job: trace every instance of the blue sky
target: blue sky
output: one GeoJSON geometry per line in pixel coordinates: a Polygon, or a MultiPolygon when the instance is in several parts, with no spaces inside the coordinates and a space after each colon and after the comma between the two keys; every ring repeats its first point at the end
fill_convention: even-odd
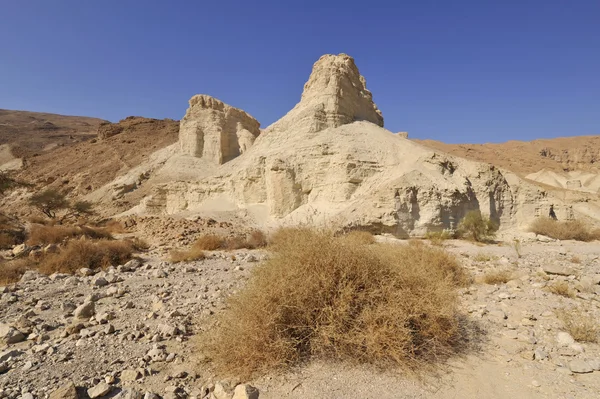
{"type": "Polygon", "coordinates": [[[408,131],[411,137],[436,139],[448,142],[494,142],[574,135],[600,134],[600,0],[515,0],[315,1],[193,1],[111,0],[93,1],[71,0],[0,0],[0,108],[27,110],[93,116],[115,121],[131,115],[179,119],[184,115],[189,97],[197,93],[210,94],[255,116],[264,128],[282,116],[298,102],[313,63],[323,54],[343,52],[353,56],[385,118],[385,126],[392,131],[408,131]]]}

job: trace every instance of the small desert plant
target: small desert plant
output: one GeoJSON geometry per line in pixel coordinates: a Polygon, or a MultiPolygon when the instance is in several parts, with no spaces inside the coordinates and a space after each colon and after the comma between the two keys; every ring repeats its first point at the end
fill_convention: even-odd
{"type": "Polygon", "coordinates": [[[56,212],[68,208],[70,205],[65,195],[53,189],[48,189],[30,196],[29,203],[40,211],[49,218],[54,219],[56,216],[56,212]]]}
{"type": "Polygon", "coordinates": [[[582,342],[589,342],[593,343],[598,342],[600,331],[600,327],[595,318],[579,309],[572,309],[568,311],[563,309],[556,314],[563,323],[567,332],[577,341],[582,342]]]}
{"type": "Polygon", "coordinates": [[[303,228],[282,229],[271,237],[273,257],[255,269],[246,287],[231,298],[228,309],[221,316],[214,329],[202,336],[200,347],[211,359],[219,372],[243,377],[287,367],[312,357],[376,364],[381,366],[410,367],[444,358],[460,349],[464,343],[457,289],[468,282],[466,274],[454,258],[442,250],[427,246],[379,244],[364,245],[344,236],[336,237],[331,233],[303,228]]]}
{"type": "Polygon", "coordinates": [[[548,217],[542,217],[535,220],[530,227],[531,232],[560,240],[567,240],[590,241],[600,239],[600,229],[592,230],[590,227],[580,220],[558,221],[548,217]]]}
{"type": "Polygon", "coordinates": [[[196,249],[192,249],[186,250],[172,250],[169,255],[169,259],[172,263],[187,262],[204,259],[205,258],[205,254],[203,250],[196,249]]]}
{"type": "Polygon", "coordinates": [[[483,283],[491,285],[504,284],[511,280],[512,272],[508,270],[488,270],[483,276],[483,283]]]}
{"type": "Polygon", "coordinates": [[[246,239],[247,247],[248,249],[252,249],[261,248],[267,246],[268,240],[267,242],[267,237],[264,232],[258,230],[254,230],[248,234],[246,239]]]}
{"type": "Polygon", "coordinates": [[[121,222],[117,220],[107,220],[103,225],[104,229],[109,232],[115,234],[121,234],[126,232],[125,228],[121,222]]]}
{"type": "Polygon", "coordinates": [[[93,239],[110,239],[112,238],[111,234],[104,229],[86,226],[74,226],[52,225],[33,225],[30,230],[28,235],[27,242],[28,245],[37,245],[58,244],[70,239],[84,236],[93,239]]]}
{"type": "Polygon", "coordinates": [[[576,294],[575,293],[575,292],[569,285],[566,281],[557,281],[550,284],[547,287],[548,291],[556,295],[558,295],[570,298],[574,298],[576,294]]]}
{"type": "Polygon", "coordinates": [[[207,234],[199,237],[194,241],[193,248],[200,250],[208,250],[210,251],[219,249],[223,246],[224,242],[223,238],[217,235],[211,234],[207,234]]]}
{"type": "Polygon", "coordinates": [[[145,240],[138,237],[135,237],[132,239],[127,240],[130,242],[132,246],[135,251],[144,252],[150,249],[151,245],[146,241],[145,240]]]}
{"type": "Polygon", "coordinates": [[[483,216],[480,211],[476,210],[468,212],[460,222],[458,228],[458,235],[462,238],[469,238],[476,242],[484,242],[492,239],[495,235],[495,233],[498,229],[498,225],[487,217],[483,216]]]}
{"type": "Polygon", "coordinates": [[[521,253],[522,247],[521,249],[521,244],[520,240],[515,238],[512,243],[511,245],[516,254],[518,259],[520,259],[522,256],[522,251],[521,253]]]}
{"type": "Polygon", "coordinates": [[[497,256],[492,255],[487,253],[482,252],[478,252],[473,258],[474,261],[479,262],[488,262],[497,259],[497,256]]]}
{"type": "Polygon", "coordinates": [[[90,269],[103,268],[113,265],[113,266],[124,263],[131,259],[133,251],[131,243],[123,241],[98,240],[94,241],[85,239],[70,240],[66,246],[60,249],[58,253],[50,254],[46,255],[40,262],[38,268],[42,273],[49,274],[56,272],[67,273],[72,274],[81,268],[85,267],[90,269]]]}
{"type": "Polygon", "coordinates": [[[0,196],[2,196],[6,193],[17,187],[22,186],[29,186],[29,184],[19,181],[10,176],[9,172],[5,171],[0,171],[0,196]]]}
{"type": "Polygon", "coordinates": [[[31,262],[26,258],[7,261],[0,261],[0,286],[14,283],[20,280],[22,276],[27,270],[31,268],[31,262]]]}
{"type": "Polygon", "coordinates": [[[15,236],[12,234],[5,232],[0,232],[0,249],[9,249],[13,247],[13,246],[17,244],[17,240],[15,236]]]}
{"type": "Polygon", "coordinates": [[[452,233],[446,230],[441,230],[443,231],[428,231],[425,236],[426,239],[430,240],[430,244],[438,246],[443,246],[444,241],[445,241],[454,237],[452,233]]]}

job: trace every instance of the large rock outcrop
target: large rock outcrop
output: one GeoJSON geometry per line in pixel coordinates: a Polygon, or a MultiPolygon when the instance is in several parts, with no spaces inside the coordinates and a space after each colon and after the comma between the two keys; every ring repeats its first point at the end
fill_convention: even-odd
{"type": "MultiPolygon", "coordinates": [[[[368,228],[375,232],[389,232],[401,237],[424,234],[429,231],[455,228],[468,211],[477,209],[505,227],[524,225],[537,215],[544,215],[550,206],[566,214],[570,211],[562,202],[548,196],[539,187],[522,183],[522,179],[488,164],[471,161],[428,148],[382,128],[383,120],[351,57],[343,55],[325,55],[316,63],[299,103],[289,113],[262,132],[245,152],[226,163],[212,167],[201,159],[187,157],[173,158],[165,163],[163,180],[169,183],[156,185],[153,192],[136,210],[159,214],[185,214],[225,212],[240,212],[262,223],[323,223],[340,228],[368,228]],[[190,158],[200,162],[196,165],[189,163],[190,158]]],[[[219,137],[227,112],[215,111],[205,105],[197,109],[202,123],[193,127],[192,132],[208,132],[219,137]]],[[[193,155],[205,157],[207,147],[197,143],[193,155]]],[[[194,105],[187,113],[194,116],[194,105]]]]}
{"type": "Polygon", "coordinates": [[[334,128],[357,121],[368,121],[383,128],[383,116],[373,101],[371,92],[367,90],[365,78],[361,76],[353,58],[345,54],[338,55],[324,55],[314,64],[311,75],[305,85],[300,102],[281,119],[266,129],[266,133],[274,131],[285,131],[293,129],[294,133],[307,132],[311,133],[318,132],[327,128],[334,128]]]}
{"type": "Polygon", "coordinates": [[[260,133],[260,123],[246,112],[228,105],[219,100],[207,95],[196,95],[189,100],[189,107],[184,117],[181,121],[179,142],[182,154],[206,159],[218,164],[228,162],[241,154],[251,147],[255,139],[260,133]]]}

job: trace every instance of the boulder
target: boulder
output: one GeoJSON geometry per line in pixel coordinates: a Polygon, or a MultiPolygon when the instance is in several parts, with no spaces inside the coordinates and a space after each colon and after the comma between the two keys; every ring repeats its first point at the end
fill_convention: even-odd
{"type": "Polygon", "coordinates": [[[87,391],[88,396],[92,399],[98,398],[108,394],[112,389],[112,386],[108,384],[105,382],[100,382],[100,383],[89,389],[87,391]]]}
{"type": "Polygon", "coordinates": [[[89,301],[84,303],[75,309],[74,313],[74,317],[78,319],[88,319],[93,316],[94,316],[95,312],[95,303],[91,301],[89,301]]]}
{"type": "Polygon", "coordinates": [[[12,344],[24,341],[26,337],[18,330],[8,324],[0,323],[0,343],[8,344],[12,344]]]}
{"type": "Polygon", "coordinates": [[[251,385],[245,384],[241,384],[236,386],[232,399],[259,399],[259,390],[251,385]]]}

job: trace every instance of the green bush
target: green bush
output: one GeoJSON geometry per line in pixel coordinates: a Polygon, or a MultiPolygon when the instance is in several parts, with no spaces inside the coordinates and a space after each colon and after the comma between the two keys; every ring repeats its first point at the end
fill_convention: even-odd
{"type": "Polygon", "coordinates": [[[458,233],[461,238],[467,238],[477,242],[483,242],[492,239],[495,235],[495,233],[498,229],[498,225],[487,217],[483,216],[479,210],[468,211],[458,226],[458,233]]]}

